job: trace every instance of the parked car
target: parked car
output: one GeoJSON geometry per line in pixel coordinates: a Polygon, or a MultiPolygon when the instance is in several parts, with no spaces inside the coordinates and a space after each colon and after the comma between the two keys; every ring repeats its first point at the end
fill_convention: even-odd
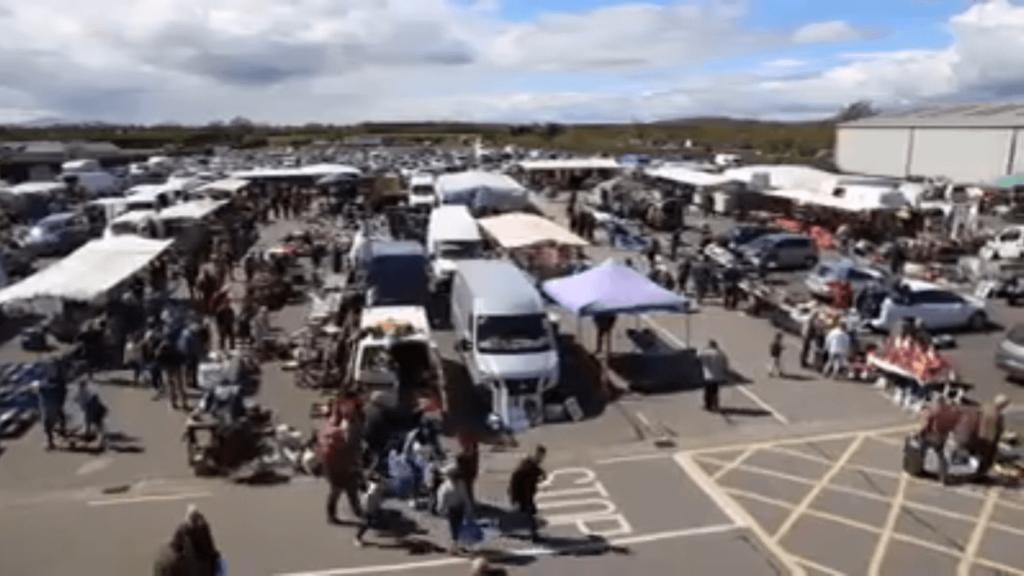
{"type": "Polygon", "coordinates": [[[959,329],[982,330],[989,325],[990,317],[984,300],[973,296],[964,295],[931,283],[918,281],[904,280],[899,287],[889,292],[882,302],[877,317],[868,321],[873,328],[886,331],[894,330],[906,319],[920,319],[928,330],[950,330],[959,329]]]}
{"type": "Polygon", "coordinates": [[[890,277],[887,273],[879,269],[858,264],[852,260],[844,259],[832,261],[820,262],[809,272],[804,282],[809,291],[816,296],[825,297],[831,296],[831,283],[846,281],[856,290],[867,284],[882,284],[890,277]]]}
{"type": "Polygon", "coordinates": [[[1017,324],[1008,331],[999,345],[995,354],[995,362],[998,367],[1006,372],[1009,377],[1015,379],[1024,379],[1024,324],[1017,324]]]}
{"type": "Polygon", "coordinates": [[[770,269],[795,269],[810,268],[816,265],[818,261],[818,251],[814,242],[810,237],[796,234],[781,233],[779,234],[768,234],[740,247],[739,251],[746,260],[755,266],[770,269]]]}
{"type": "Polygon", "coordinates": [[[1024,226],[1010,226],[1002,230],[993,238],[986,243],[979,251],[979,256],[984,259],[988,260],[997,259],[1019,259],[1024,257],[1024,226]]]}
{"type": "Polygon", "coordinates": [[[70,253],[85,243],[89,237],[90,227],[86,217],[70,212],[62,212],[49,215],[41,220],[30,229],[23,243],[24,247],[32,254],[38,256],[61,256],[70,253]]]}
{"type": "Polygon", "coordinates": [[[720,239],[723,245],[730,250],[737,250],[741,247],[761,237],[771,234],[777,234],[785,232],[782,229],[768,225],[754,224],[741,224],[732,228],[723,234],[720,239]]]}

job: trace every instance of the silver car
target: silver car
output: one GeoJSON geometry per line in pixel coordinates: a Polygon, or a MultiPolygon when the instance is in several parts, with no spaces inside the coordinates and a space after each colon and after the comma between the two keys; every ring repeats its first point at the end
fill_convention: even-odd
{"type": "Polygon", "coordinates": [[[816,265],[818,261],[818,248],[810,237],[796,234],[782,233],[762,236],[747,244],[742,246],[739,250],[745,260],[760,268],[771,269],[808,269],[816,265]]]}
{"type": "Polygon", "coordinates": [[[804,281],[805,285],[812,294],[822,297],[831,297],[831,284],[842,281],[848,282],[856,290],[865,285],[876,283],[881,284],[885,283],[889,278],[888,274],[881,270],[867,266],[860,265],[851,259],[821,262],[810,271],[804,281]]]}

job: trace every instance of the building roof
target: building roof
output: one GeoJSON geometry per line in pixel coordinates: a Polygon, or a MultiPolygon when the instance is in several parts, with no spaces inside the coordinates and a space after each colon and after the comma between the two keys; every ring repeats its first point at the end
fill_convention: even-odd
{"type": "Polygon", "coordinates": [[[1006,127],[1024,127],[1024,103],[1004,103],[1000,104],[967,104],[934,106],[889,113],[844,123],[840,127],[987,127],[995,128],[1006,127]]]}

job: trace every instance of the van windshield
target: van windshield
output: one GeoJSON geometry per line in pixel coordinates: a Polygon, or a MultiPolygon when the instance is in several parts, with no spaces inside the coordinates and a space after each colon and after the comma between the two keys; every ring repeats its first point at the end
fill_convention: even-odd
{"type": "Polygon", "coordinates": [[[477,351],[484,353],[533,353],[551,350],[552,344],[547,328],[546,317],[542,314],[519,316],[482,316],[477,319],[477,351]]]}
{"type": "Polygon", "coordinates": [[[470,241],[468,242],[443,242],[438,247],[438,255],[443,258],[450,259],[471,259],[476,258],[480,255],[481,247],[479,242],[470,241]]]}
{"type": "Polygon", "coordinates": [[[433,196],[435,192],[433,187],[429,185],[417,185],[412,187],[411,191],[412,195],[419,196],[433,196]]]}

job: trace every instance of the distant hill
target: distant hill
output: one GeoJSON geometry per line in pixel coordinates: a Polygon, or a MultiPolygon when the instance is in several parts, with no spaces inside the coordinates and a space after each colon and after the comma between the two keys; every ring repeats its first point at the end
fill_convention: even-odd
{"type": "Polygon", "coordinates": [[[14,123],[13,126],[24,128],[51,128],[73,124],[73,122],[63,118],[57,117],[42,117],[18,123],[14,123]]]}

